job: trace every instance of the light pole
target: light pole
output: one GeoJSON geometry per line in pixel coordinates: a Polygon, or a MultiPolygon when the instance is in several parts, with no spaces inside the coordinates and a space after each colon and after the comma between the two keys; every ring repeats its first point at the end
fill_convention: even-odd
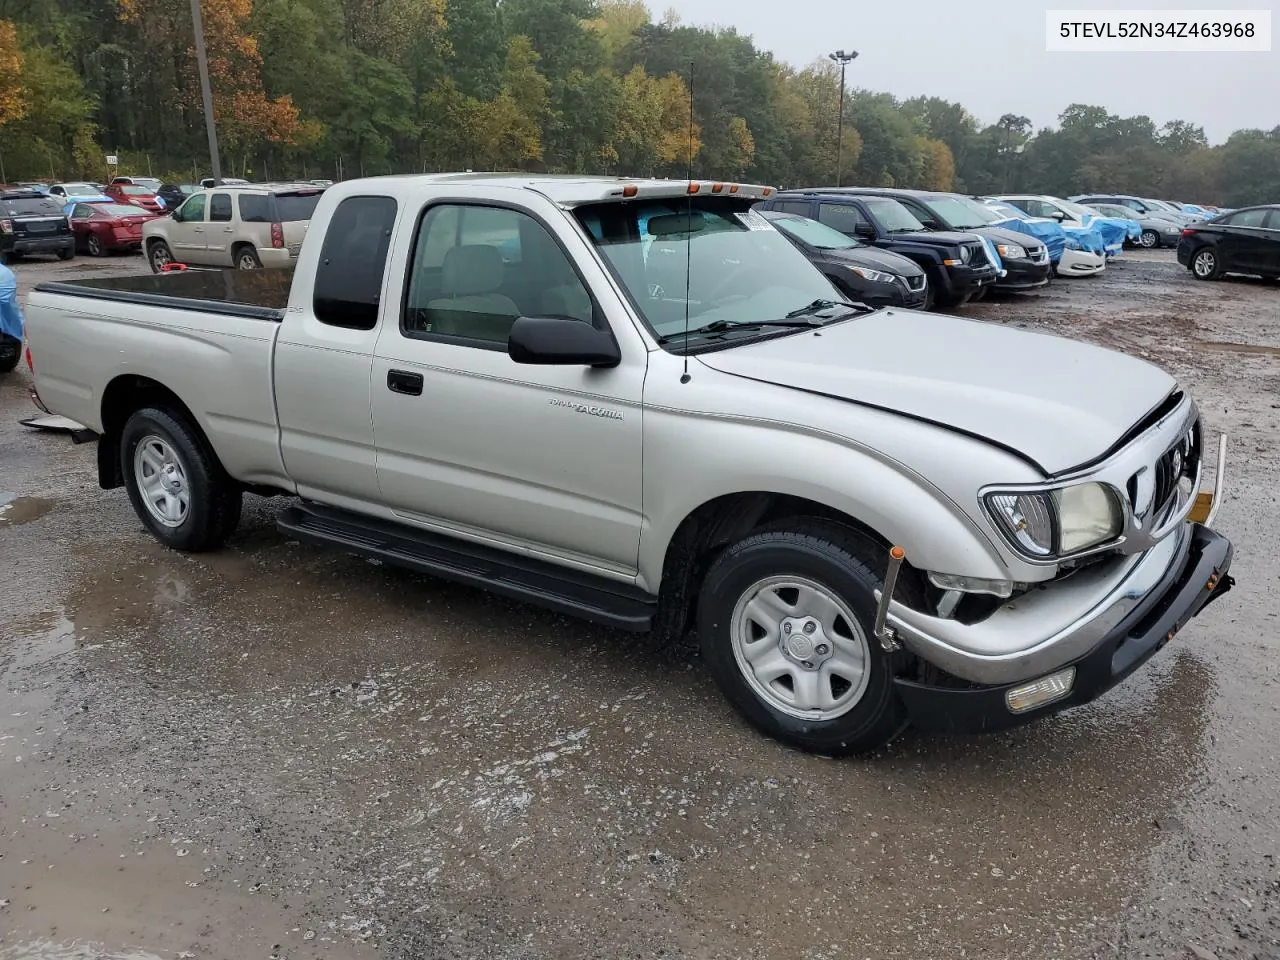
{"type": "Polygon", "coordinates": [[[222,183],[219,154],[213,106],[200,4],[202,0],[191,0],[196,55],[202,90],[202,95],[211,162],[211,172],[216,186],[222,183]]]}
{"type": "Polygon", "coordinates": [[[840,88],[838,122],[837,145],[836,184],[838,188],[841,184],[842,148],[843,144],[842,132],[843,120],[843,108],[845,92],[845,72],[847,65],[859,55],[857,51],[849,51],[839,50],[828,55],[831,60],[840,64],[840,88]]]}

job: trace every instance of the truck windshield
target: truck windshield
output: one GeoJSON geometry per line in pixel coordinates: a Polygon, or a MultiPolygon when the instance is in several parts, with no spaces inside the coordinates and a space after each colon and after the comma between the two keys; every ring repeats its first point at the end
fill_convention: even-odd
{"type": "Polygon", "coordinates": [[[659,337],[678,333],[686,323],[686,303],[689,327],[703,327],[721,320],[733,325],[770,323],[818,301],[844,301],[828,279],[744,199],[674,197],[625,203],[606,203],[581,206],[574,212],[651,330],[659,337]]]}
{"type": "Polygon", "coordinates": [[[926,231],[924,225],[903,205],[895,199],[877,197],[864,197],[863,201],[872,215],[881,225],[886,232],[895,233],[926,231]]]}

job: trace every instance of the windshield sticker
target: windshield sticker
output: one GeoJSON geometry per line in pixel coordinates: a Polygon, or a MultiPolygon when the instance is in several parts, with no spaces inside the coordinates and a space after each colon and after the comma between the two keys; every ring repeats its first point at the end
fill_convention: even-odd
{"type": "Polygon", "coordinates": [[[749,230],[774,230],[773,225],[753,209],[742,212],[737,212],[734,216],[749,230]]]}

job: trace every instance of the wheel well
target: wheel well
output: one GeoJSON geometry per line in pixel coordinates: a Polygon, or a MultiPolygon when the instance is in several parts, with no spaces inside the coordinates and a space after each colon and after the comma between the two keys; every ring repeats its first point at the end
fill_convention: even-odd
{"type": "Polygon", "coordinates": [[[105,490],[123,485],[123,474],[119,454],[120,437],[125,424],[134,412],[148,406],[163,408],[185,419],[212,453],[212,449],[191,410],[173,391],[153,379],[137,375],[124,375],[113,379],[104,392],[101,407],[102,434],[98,444],[99,485],[105,490]]]}
{"type": "Polygon", "coordinates": [[[695,606],[698,586],[716,558],[724,548],[762,527],[790,517],[825,520],[858,532],[887,552],[891,544],[875,530],[853,517],[823,504],[800,497],[766,492],[742,492],[717,498],[699,506],[681,522],[667,547],[659,593],[659,608],[653,628],[664,644],[681,644],[688,629],[695,606]]]}

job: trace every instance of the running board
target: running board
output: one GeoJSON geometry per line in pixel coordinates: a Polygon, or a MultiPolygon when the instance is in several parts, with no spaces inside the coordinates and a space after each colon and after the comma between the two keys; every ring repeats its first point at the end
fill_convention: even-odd
{"type": "Polygon", "coordinates": [[[309,503],[287,507],[276,519],[280,531],[301,541],[328,546],[478,588],[620,630],[643,632],[650,630],[657,606],[656,599],[638,588],[538,560],[344,510],[309,503]]]}

